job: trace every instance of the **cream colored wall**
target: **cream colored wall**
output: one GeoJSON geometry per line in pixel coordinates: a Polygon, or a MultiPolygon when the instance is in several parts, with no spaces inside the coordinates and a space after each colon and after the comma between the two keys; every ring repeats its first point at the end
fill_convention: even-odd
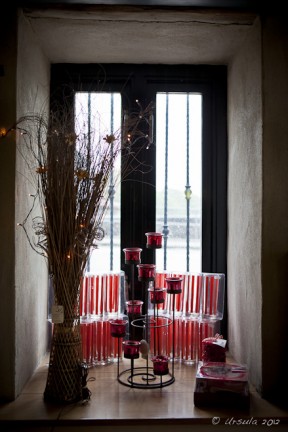
{"type": "MultiPolygon", "coordinates": [[[[4,363],[0,370],[1,394],[9,398],[16,398],[46,352],[47,345],[47,273],[45,261],[35,253],[29,245],[22,228],[17,227],[17,223],[23,221],[29,211],[32,199],[29,195],[35,192],[31,183],[31,175],[24,163],[24,159],[15,148],[13,139],[9,144],[14,147],[13,159],[8,165],[8,160],[4,160],[4,169],[9,168],[7,175],[11,175],[11,180],[2,183],[10,192],[9,199],[1,202],[6,202],[9,218],[6,236],[7,240],[3,245],[1,241],[1,254],[8,256],[1,263],[7,281],[1,279],[1,297],[4,301],[4,307],[0,314],[1,328],[6,330],[1,333],[10,338],[4,356],[4,363]]],[[[5,123],[9,126],[13,124],[15,120],[32,111],[39,112],[48,101],[49,89],[49,74],[50,66],[37,43],[29,25],[25,18],[20,13],[18,25],[18,48],[16,86],[17,98],[16,111],[5,123]]],[[[7,94],[7,105],[11,104],[12,91],[9,98],[7,94]]],[[[21,141],[17,139],[20,150],[22,151],[21,141]]]]}
{"type": "MultiPolygon", "coordinates": [[[[21,392],[24,384],[34,371],[47,349],[47,289],[48,285],[47,266],[44,258],[31,249],[22,229],[16,228],[15,279],[16,329],[16,393],[21,392]]],[[[38,113],[49,110],[50,63],[44,55],[27,21],[21,12],[19,16],[18,33],[17,97],[17,118],[32,112],[38,113]]],[[[32,199],[29,194],[35,194],[35,189],[29,180],[30,171],[25,164],[22,156],[17,151],[16,190],[16,222],[23,220],[31,207],[32,199]]],[[[34,210],[33,217],[41,214],[38,208],[34,210]]],[[[29,232],[33,236],[34,232],[29,232]]],[[[21,146],[21,142],[17,143],[21,146]]]]}
{"type": "Polygon", "coordinates": [[[262,343],[261,324],[262,302],[261,263],[262,237],[261,239],[262,223],[262,117],[261,34],[261,27],[258,18],[253,27],[249,32],[241,48],[235,56],[229,67],[228,98],[228,140],[229,144],[228,155],[228,258],[227,266],[228,280],[227,292],[228,298],[228,331],[229,349],[236,360],[246,363],[249,368],[251,381],[261,391],[262,357],[262,343]]]}

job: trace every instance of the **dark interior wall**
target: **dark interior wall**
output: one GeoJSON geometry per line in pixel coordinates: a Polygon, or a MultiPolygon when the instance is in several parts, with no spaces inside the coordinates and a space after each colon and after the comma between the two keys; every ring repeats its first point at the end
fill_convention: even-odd
{"type": "Polygon", "coordinates": [[[288,33],[287,20],[282,17],[272,15],[263,19],[263,160],[263,218],[262,241],[262,273],[263,295],[262,317],[263,335],[263,395],[288,406],[288,398],[286,390],[288,383],[288,374],[286,365],[288,364],[288,348],[285,342],[288,324],[288,199],[288,178],[287,174],[288,158],[288,124],[287,120],[288,106],[288,33]]]}
{"type": "MultiPolygon", "coordinates": [[[[12,400],[15,395],[14,391],[15,385],[15,273],[14,267],[15,259],[15,174],[16,154],[15,143],[13,137],[10,138],[0,139],[0,156],[1,160],[0,181],[0,245],[0,323],[1,329],[0,339],[1,343],[0,368],[0,398],[7,396],[12,400]]],[[[15,9],[5,11],[5,17],[0,27],[1,54],[0,75],[0,129],[9,127],[15,122],[16,116],[16,70],[17,48],[17,17],[15,9]]]]}

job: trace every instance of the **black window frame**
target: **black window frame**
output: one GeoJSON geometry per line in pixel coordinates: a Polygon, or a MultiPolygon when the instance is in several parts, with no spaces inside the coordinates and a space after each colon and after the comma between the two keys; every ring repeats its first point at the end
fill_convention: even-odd
{"type": "MultiPolygon", "coordinates": [[[[225,273],[227,282],[227,137],[227,65],[190,65],[116,64],[51,64],[51,106],[56,103],[73,105],[75,91],[97,91],[120,92],[122,96],[123,109],[130,111],[135,109],[135,100],[138,99],[143,107],[152,102],[155,106],[157,92],[194,92],[202,94],[202,172],[202,272],[225,273]]],[[[146,164],[151,166],[150,172],[146,174],[138,172],[131,174],[121,185],[121,268],[126,271],[122,248],[136,246],[142,248],[141,261],[145,263],[155,263],[154,251],[146,248],[146,232],[155,231],[155,218],[156,192],[154,187],[156,178],[156,148],[153,144],[149,149],[141,151],[146,164]]],[[[226,334],[227,322],[227,311],[221,326],[222,333],[226,334]]]]}

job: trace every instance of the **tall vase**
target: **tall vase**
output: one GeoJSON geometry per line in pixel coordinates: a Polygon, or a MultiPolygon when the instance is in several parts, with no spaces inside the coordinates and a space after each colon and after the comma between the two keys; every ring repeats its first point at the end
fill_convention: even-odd
{"type": "Polygon", "coordinates": [[[61,283],[54,281],[54,284],[58,283],[57,287],[54,286],[54,293],[57,292],[59,299],[54,295],[54,306],[60,305],[63,309],[63,322],[56,321],[62,321],[59,315],[53,325],[53,331],[51,343],[48,372],[47,380],[44,395],[44,400],[57,403],[71,403],[83,399],[83,374],[82,351],[80,327],[79,298],[80,283],[77,289],[77,284],[69,287],[64,281],[64,286],[60,286],[61,283]]]}

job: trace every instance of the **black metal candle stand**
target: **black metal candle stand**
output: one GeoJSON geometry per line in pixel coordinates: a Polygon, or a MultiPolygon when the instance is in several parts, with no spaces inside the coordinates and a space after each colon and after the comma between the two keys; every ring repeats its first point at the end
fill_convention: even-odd
{"type": "MultiPolygon", "coordinates": [[[[159,313],[157,305],[157,300],[153,302],[154,306],[153,315],[149,315],[148,310],[148,288],[151,281],[155,290],[155,278],[150,276],[146,278],[142,276],[137,278],[145,285],[145,289],[147,312],[143,315],[133,316],[130,322],[129,329],[129,334],[134,334],[133,328],[141,328],[144,340],[148,344],[147,353],[145,353],[145,365],[135,367],[135,362],[139,357],[141,342],[135,341],[123,341],[126,346],[132,350],[125,354],[125,347],[124,350],[124,358],[130,358],[130,368],[124,370],[120,372],[120,338],[118,338],[118,354],[117,377],[120,384],[130,387],[144,389],[161,388],[170,385],[175,382],[174,370],[175,354],[175,295],[179,294],[179,291],[167,291],[168,294],[173,296],[173,318],[163,317],[168,321],[164,324],[159,325],[159,313]],[[160,349],[157,345],[158,332],[161,327],[167,327],[172,325],[172,357],[169,358],[161,355],[160,349]],[[149,350],[151,329],[154,329],[154,354],[157,353],[150,361],[154,363],[153,367],[149,365],[149,350]],[[168,361],[171,363],[171,371],[169,370],[168,361]],[[135,342],[138,346],[132,347],[135,342]],[[130,348],[129,343],[132,343],[130,348]]],[[[134,299],[134,262],[125,263],[131,265],[131,287],[132,299],[134,299]]]]}

